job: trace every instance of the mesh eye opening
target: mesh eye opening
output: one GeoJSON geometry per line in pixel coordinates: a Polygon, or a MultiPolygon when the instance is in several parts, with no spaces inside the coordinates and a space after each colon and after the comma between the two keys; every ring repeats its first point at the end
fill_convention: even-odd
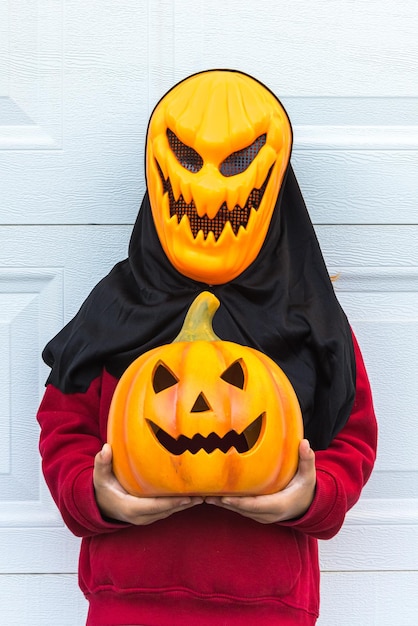
{"type": "Polygon", "coordinates": [[[174,132],[167,128],[167,138],[171,149],[179,162],[184,168],[193,173],[197,173],[203,166],[203,159],[194,149],[186,145],[178,138],[174,132]]]}
{"type": "Polygon", "coordinates": [[[262,134],[253,143],[245,148],[230,154],[221,164],[219,169],[223,176],[228,177],[241,173],[247,169],[266,142],[267,134],[262,134]]]}

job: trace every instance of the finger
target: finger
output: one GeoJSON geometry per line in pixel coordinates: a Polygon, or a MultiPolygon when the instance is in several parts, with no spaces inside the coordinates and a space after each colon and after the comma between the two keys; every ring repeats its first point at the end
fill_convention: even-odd
{"type": "Polygon", "coordinates": [[[242,513],[256,514],[263,513],[270,508],[271,496],[267,495],[265,496],[234,496],[214,497],[206,498],[206,503],[215,505],[242,513]]]}
{"type": "MultiPolygon", "coordinates": [[[[271,523],[276,521],[276,513],[264,508],[265,504],[256,501],[256,499],[252,497],[235,497],[230,496],[224,497],[206,499],[206,503],[216,505],[222,508],[241,515],[242,516],[264,524],[271,523]]],[[[263,498],[264,497],[260,496],[256,498],[263,498]]]]}
{"type": "Polygon", "coordinates": [[[108,483],[109,479],[114,479],[112,464],[112,450],[110,445],[106,443],[102,448],[102,450],[97,453],[94,460],[93,480],[96,487],[99,484],[108,483]]]}
{"type": "Polygon", "coordinates": [[[167,509],[167,514],[176,513],[203,503],[203,498],[199,497],[192,497],[188,498],[180,498],[177,503],[177,498],[169,498],[175,501],[171,503],[170,508],[167,509]]]}
{"type": "MultiPolygon", "coordinates": [[[[223,505],[234,508],[237,510],[244,511],[253,514],[263,513],[270,510],[273,502],[273,498],[271,495],[252,496],[234,497],[229,496],[222,499],[223,505]]],[[[276,497],[275,493],[274,497],[276,497]]]]}
{"type": "Polygon", "coordinates": [[[95,459],[95,467],[101,471],[106,471],[108,468],[111,469],[112,463],[112,450],[110,444],[105,443],[100,451],[96,454],[95,459]]]}
{"type": "Polygon", "coordinates": [[[299,465],[297,475],[303,478],[308,477],[312,477],[315,473],[315,453],[311,448],[308,440],[305,439],[301,441],[299,448],[299,465]]]}
{"type": "Polygon", "coordinates": [[[109,443],[105,443],[102,448],[101,452],[100,452],[102,463],[111,464],[112,462],[113,454],[111,446],[109,443]]]}
{"type": "Polygon", "coordinates": [[[149,514],[161,513],[179,508],[187,507],[194,504],[192,498],[181,496],[155,497],[138,498],[134,496],[131,496],[133,503],[136,502],[137,506],[141,508],[141,510],[144,515],[149,514]]]}
{"type": "Polygon", "coordinates": [[[149,524],[160,519],[166,518],[175,513],[197,505],[203,503],[203,498],[197,497],[176,497],[138,498],[132,496],[131,504],[125,501],[125,506],[128,506],[130,521],[136,524],[149,524]]]}
{"type": "Polygon", "coordinates": [[[315,455],[312,449],[308,440],[307,439],[303,439],[300,443],[299,448],[299,457],[301,461],[310,461],[314,460],[315,456],[315,455]]]}

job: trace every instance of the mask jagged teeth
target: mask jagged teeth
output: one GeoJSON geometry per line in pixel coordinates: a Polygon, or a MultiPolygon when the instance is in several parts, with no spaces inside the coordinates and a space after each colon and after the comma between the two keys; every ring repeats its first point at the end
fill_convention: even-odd
{"type": "MultiPolygon", "coordinates": [[[[209,218],[206,214],[200,217],[197,213],[194,201],[191,197],[190,203],[184,198],[180,190],[181,185],[179,185],[179,195],[177,199],[169,178],[165,179],[161,169],[157,163],[158,170],[162,180],[164,192],[168,194],[170,209],[170,217],[177,215],[178,224],[184,216],[187,215],[192,234],[195,239],[200,231],[203,235],[204,240],[208,237],[209,233],[213,233],[213,238],[217,241],[228,224],[235,236],[237,236],[241,227],[247,228],[250,215],[252,209],[258,210],[271,174],[272,168],[270,169],[264,182],[259,189],[254,187],[248,196],[244,206],[236,203],[232,209],[224,202],[213,219],[209,218]]],[[[228,199],[229,203],[234,196],[232,195],[228,199]]]]}

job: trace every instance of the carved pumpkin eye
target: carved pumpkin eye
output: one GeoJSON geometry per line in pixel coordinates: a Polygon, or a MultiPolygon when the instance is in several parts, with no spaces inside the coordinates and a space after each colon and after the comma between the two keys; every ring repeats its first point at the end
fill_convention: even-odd
{"type": "Polygon", "coordinates": [[[247,169],[266,142],[267,134],[262,134],[250,145],[243,149],[232,153],[220,164],[220,171],[223,176],[228,177],[241,173],[247,169]]]}
{"type": "Polygon", "coordinates": [[[177,384],[178,383],[178,379],[164,363],[160,362],[157,366],[154,372],[152,379],[153,388],[156,394],[177,384]]]}
{"type": "Polygon", "coordinates": [[[246,376],[243,363],[241,359],[239,359],[231,364],[223,373],[220,378],[229,384],[243,390],[245,388],[246,376]]]}
{"type": "Polygon", "coordinates": [[[186,145],[176,136],[174,132],[167,128],[167,136],[170,147],[179,162],[184,168],[193,173],[197,173],[203,166],[203,159],[194,149],[186,145]]]}

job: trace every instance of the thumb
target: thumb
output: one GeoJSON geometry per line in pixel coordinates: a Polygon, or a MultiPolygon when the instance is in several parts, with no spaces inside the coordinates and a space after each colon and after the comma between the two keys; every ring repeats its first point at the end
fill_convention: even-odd
{"type": "Polygon", "coordinates": [[[98,452],[95,458],[95,470],[104,473],[108,473],[112,471],[112,449],[109,443],[105,443],[102,448],[100,452],[98,452]]]}
{"type": "Polygon", "coordinates": [[[299,449],[299,472],[303,474],[309,474],[315,470],[315,453],[311,448],[308,439],[303,439],[300,444],[299,449]]]}

